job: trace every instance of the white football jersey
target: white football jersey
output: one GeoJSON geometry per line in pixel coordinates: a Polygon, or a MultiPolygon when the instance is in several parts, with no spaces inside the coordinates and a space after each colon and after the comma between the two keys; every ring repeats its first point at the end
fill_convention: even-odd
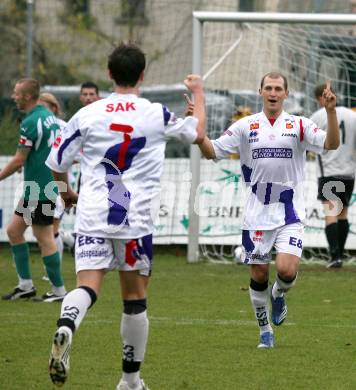
{"type": "Polygon", "coordinates": [[[152,103],[133,94],[122,94],[112,93],[109,97],[97,101],[79,110],[68,123],[62,132],[62,136],[54,145],[46,163],[53,170],[59,172],[67,172],[78,152],[82,149],[81,170],[81,186],[77,208],[75,231],[81,234],[96,237],[127,239],[139,238],[152,233],[154,219],[160,207],[160,177],[162,172],[166,142],[170,137],[193,144],[197,136],[196,128],[199,120],[194,117],[179,119],[165,107],[158,103],[152,103]]]}
{"type": "Polygon", "coordinates": [[[67,123],[68,122],[66,122],[60,118],[58,117],[56,117],[56,121],[60,127],[60,129],[62,132],[65,127],[66,127],[67,123]]]}
{"type": "Polygon", "coordinates": [[[324,142],[327,134],[320,129],[309,119],[282,112],[272,127],[264,112],[261,112],[241,119],[230,126],[221,137],[214,141],[213,144],[217,160],[228,157],[232,153],[240,153],[241,170],[247,189],[247,200],[244,207],[244,219],[242,229],[247,230],[271,230],[287,224],[303,221],[305,217],[303,186],[304,168],[306,157],[306,150],[311,150],[320,154],[324,149],[324,142]]]}
{"type": "MultiPolygon", "coordinates": [[[[355,176],[356,160],[356,112],[342,106],[336,107],[337,117],[340,130],[340,146],[335,150],[330,150],[325,155],[319,156],[319,172],[320,176],[325,177],[331,176],[352,178],[355,176]]],[[[321,108],[312,115],[311,118],[319,127],[325,130],[327,129],[327,117],[325,108],[321,108]]]]}

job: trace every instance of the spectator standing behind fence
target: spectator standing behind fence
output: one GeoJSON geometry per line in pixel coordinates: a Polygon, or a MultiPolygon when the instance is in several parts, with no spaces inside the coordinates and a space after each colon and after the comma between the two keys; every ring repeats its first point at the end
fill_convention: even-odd
{"type": "Polygon", "coordinates": [[[328,120],[327,132],[320,129],[309,119],[288,114],[283,111],[283,103],[288,95],[287,79],[278,72],[271,72],[262,77],[260,88],[260,94],[263,100],[263,108],[262,112],[241,119],[230,126],[221,137],[213,141],[206,136],[204,141],[198,145],[206,158],[218,160],[228,158],[231,153],[239,152],[241,169],[247,189],[247,200],[245,205],[242,236],[242,261],[250,266],[251,279],[249,288],[251,302],[260,331],[260,341],[257,348],[272,348],[274,344],[274,336],[269,317],[269,298],[272,305],[272,323],[277,326],[283,323],[287,314],[287,307],[284,294],[295,285],[303,244],[303,222],[305,215],[303,184],[306,149],[320,153],[327,149],[336,149],[339,144],[339,134],[335,109],[336,99],[329,86],[324,90],[328,120]],[[268,288],[269,274],[269,266],[273,245],[277,252],[275,260],[277,275],[270,293],[268,288]]]}
{"type": "Polygon", "coordinates": [[[43,106],[38,104],[40,88],[38,81],[31,79],[21,79],[15,85],[13,97],[18,109],[25,112],[26,116],[21,123],[20,138],[16,154],[0,172],[0,181],[11,175],[24,165],[24,193],[7,228],[7,232],[11,246],[19,281],[18,286],[9,294],[2,296],[2,300],[13,300],[34,297],[36,293],[32,278],[30,265],[29,248],[24,236],[26,230],[31,224],[33,233],[38,242],[45,267],[52,286],[52,291],[43,295],[41,299],[45,302],[61,301],[66,293],[61,272],[60,256],[57,250],[53,232],[53,216],[56,198],[58,194],[51,171],[45,164],[53,142],[59,135],[60,129],[53,114],[43,106]]]}
{"type": "MultiPolygon", "coordinates": [[[[354,186],[356,161],[356,113],[350,109],[338,105],[336,108],[338,123],[340,130],[340,144],[339,148],[318,156],[320,175],[318,179],[318,199],[322,201],[324,207],[325,219],[325,233],[329,247],[330,259],[327,265],[328,268],[338,268],[342,266],[345,245],[349,231],[348,208],[354,186]],[[339,199],[339,203],[333,206],[333,201],[337,195],[339,199]]],[[[317,86],[314,91],[315,96],[321,108],[310,117],[319,127],[325,130],[327,126],[327,114],[325,108],[325,100],[323,96],[324,84],[317,86]]]]}
{"type": "MultiPolygon", "coordinates": [[[[77,276],[77,287],[67,294],[63,302],[53,341],[50,362],[50,376],[55,385],[62,386],[66,380],[69,372],[69,356],[72,339],[88,311],[98,298],[106,271],[119,270],[123,307],[121,322],[121,333],[123,345],[122,376],[116,390],[148,390],[140,377],[140,365],[144,358],[148,336],[148,323],[146,293],[153,260],[152,243],[153,222],[159,207],[159,183],[163,167],[165,146],[168,139],[175,138],[188,143],[201,142],[205,134],[205,117],[203,84],[201,78],[195,75],[187,76],[185,83],[194,96],[193,115],[181,120],[159,103],[153,103],[139,97],[139,88],[144,78],[145,56],[139,48],[131,44],[122,44],[113,51],[108,60],[109,73],[115,84],[114,92],[108,97],[84,107],[68,122],[59,145],[54,146],[46,164],[52,168],[56,180],[68,183],[66,172],[78,152],[83,149],[83,157],[81,162],[82,186],[77,205],[75,260],[77,276]]],[[[68,205],[76,201],[77,195],[69,187],[61,194],[68,205]]]]}
{"type": "Polygon", "coordinates": [[[81,85],[80,94],[80,100],[83,106],[86,106],[100,99],[98,86],[94,83],[90,81],[86,81],[81,85]]]}

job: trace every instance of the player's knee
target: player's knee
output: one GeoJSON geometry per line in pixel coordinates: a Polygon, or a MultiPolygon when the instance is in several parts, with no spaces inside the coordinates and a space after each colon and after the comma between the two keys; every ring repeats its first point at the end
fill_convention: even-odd
{"type": "Polygon", "coordinates": [[[6,233],[7,231],[7,235],[11,243],[16,243],[22,240],[23,240],[23,234],[19,234],[17,230],[17,229],[10,225],[7,228],[6,233]]]}
{"type": "Polygon", "coordinates": [[[52,232],[49,234],[44,236],[40,234],[34,232],[34,235],[37,240],[38,245],[40,248],[42,253],[52,253],[56,251],[57,249],[54,236],[53,237],[52,232]]]}
{"type": "Polygon", "coordinates": [[[287,281],[291,281],[295,279],[297,274],[297,270],[295,269],[281,269],[283,270],[278,270],[278,276],[283,280],[287,281]]]}
{"type": "Polygon", "coordinates": [[[252,265],[251,268],[251,278],[257,282],[260,283],[265,283],[267,280],[268,282],[269,274],[269,270],[268,266],[260,265],[252,265]]]}
{"type": "Polygon", "coordinates": [[[147,310],[147,299],[140,299],[136,300],[124,300],[123,303],[124,308],[123,309],[124,313],[130,315],[139,314],[147,310]]]}

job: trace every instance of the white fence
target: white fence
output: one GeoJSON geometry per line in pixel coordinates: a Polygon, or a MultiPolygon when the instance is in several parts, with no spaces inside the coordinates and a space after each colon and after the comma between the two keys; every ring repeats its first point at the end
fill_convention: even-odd
{"type": "MultiPolygon", "coordinates": [[[[242,182],[239,161],[233,160],[227,160],[217,163],[201,160],[201,182],[196,195],[196,204],[199,204],[200,220],[200,243],[207,244],[214,244],[235,245],[241,243],[241,223],[243,211],[243,197],[242,182]]],[[[188,211],[188,200],[191,181],[191,174],[189,168],[189,159],[167,159],[165,162],[164,171],[161,182],[162,186],[160,212],[155,224],[154,242],[158,244],[187,243],[189,222],[188,211]]],[[[304,247],[326,247],[323,212],[320,202],[316,199],[317,191],[316,162],[307,162],[305,180],[305,191],[307,214],[304,247]]],[[[21,193],[22,187],[22,174],[17,173],[0,183],[0,241],[7,241],[6,227],[16,204],[16,200],[21,193]]],[[[346,245],[346,249],[356,249],[356,192],[352,197],[350,209],[350,217],[351,231],[346,245]]],[[[65,214],[61,226],[62,230],[72,231],[75,217],[73,209],[69,214],[65,214]]],[[[0,168],[5,165],[10,157],[0,157],[0,168]]],[[[29,241],[35,241],[29,228],[26,237],[29,241]]]]}

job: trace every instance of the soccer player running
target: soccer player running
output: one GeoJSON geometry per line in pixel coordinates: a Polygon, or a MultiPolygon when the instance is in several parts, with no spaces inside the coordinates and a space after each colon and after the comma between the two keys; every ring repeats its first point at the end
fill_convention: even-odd
{"type": "Polygon", "coordinates": [[[303,244],[303,220],[305,216],[303,193],[303,179],[306,149],[319,153],[329,149],[336,149],[339,144],[339,132],[335,108],[336,98],[328,83],[323,93],[327,115],[327,132],[320,129],[309,119],[288,114],[283,111],[283,103],[288,95],[288,87],[286,78],[278,72],[270,72],[263,76],[259,91],[263,101],[263,108],[262,112],[243,118],[230,126],[221,137],[212,142],[207,136],[199,146],[205,158],[218,160],[229,157],[231,153],[240,153],[241,168],[247,189],[247,199],[245,205],[242,236],[242,261],[250,266],[250,298],[260,331],[259,348],[270,348],[274,346],[274,337],[269,315],[269,297],[272,305],[272,322],[276,325],[281,325],[286,318],[287,310],[284,294],[295,285],[303,244]],[[272,258],[271,253],[273,246],[277,252],[275,262],[277,274],[270,295],[268,290],[269,272],[269,264],[272,258]]]}
{"type": "MultiPolygon", "coordinates": [[[[318,199],[322,201],[324,207],[325,219],[325,233],[329,247],[330,260],[327,265],[327,268],[341,268],[345,244],[349,233],[348,208],[354,186],[355,178],[356,126],[356,113],[352,110],[342,106],[337,106],[336,110],[341,139],[341,143],[338,149],[323,155],[318,156],[320,172],[320,176],[318,179],[318,199]],[[335,204],[337,197],[339,203],[335,204]]],[[[327,129],[327,114],[325,108],[325,100],[323,94],[325,88],[325,84],[316,86],[314,91],[315,97],[319,104],[320,108],[310,117],[321,129],[327,129]]]]}
{"type": "MultiPolygon", "coordinates": [[[[66,381],[69,370],[69,354],[73,335],[78,329],[88,310],[97,300],[106,271],[119,269],[123,309],[121,324],[121,334],[123,342],[122,377],[116,390],[148,390],[140,377],[140,366],[143,361],[148,337],[148,326],[146,293],[153,259],[152,246],[153,221],[159,208],[159,196],[160,178],[163,167],[165,145],[169,138],[175,138],[188,143],[201,143],[205,135],[205,116],[203,82],[198,75],[189,75],[184,82],[193,95],[195,102],[193,115],[180,120],[164,106],[138,97],[139,89],[144,77],[145,54],[134,44],[122,44],[113,51],[108,60],[109,73],[115,84],[114,92],[108,97],[83,108],[70,120],[64,131],[61,142],[55,145],[46,163],[52,170],[56,180],[68,184],[66,173],[79,150],[84,150],[81,163],[82,185],[77,206],[76,230],[77,234],[75,253],[77,280],[77,288],[68,293],[63,302],[54,338],[49,365],[51,379],[55,385],[60,386],[66,381]]],[[[77,202],[77,194],[69,188],[61,194],[67,205],[77,202]]]]}
{"type": "Polygon", "coordinates": [[[36,293],[32,278],[30,266],[29,249],[24,234],[28,226],[32,225],[32,231],[38,242],[45,267],[52,286],[52,291],[44,294],[41,299],[45,302],[61,301],[66,293],[61,272],[61,264],[53,233],[53,216],[56,198],[58,193],[56,186],[54,186],[52,173],[45,163],[51,149],[52,144],[59,133],[59,127],[53,114],[43,106],[38,104],[40,88],[38,81],[31,79],[21,79],[16,83],[13,94],[13,98],[19,110],[23,111],[27,114],[21,123],[19,144],[15,155],[0,172],[0,182],[24,166],[24,191],[22,197],[17,206],[14,214],[7,228],[7,232],[10,242],[19,282],[13,291],[3,296],[2,300],[13,300],[34,297],[36,293]]]}

